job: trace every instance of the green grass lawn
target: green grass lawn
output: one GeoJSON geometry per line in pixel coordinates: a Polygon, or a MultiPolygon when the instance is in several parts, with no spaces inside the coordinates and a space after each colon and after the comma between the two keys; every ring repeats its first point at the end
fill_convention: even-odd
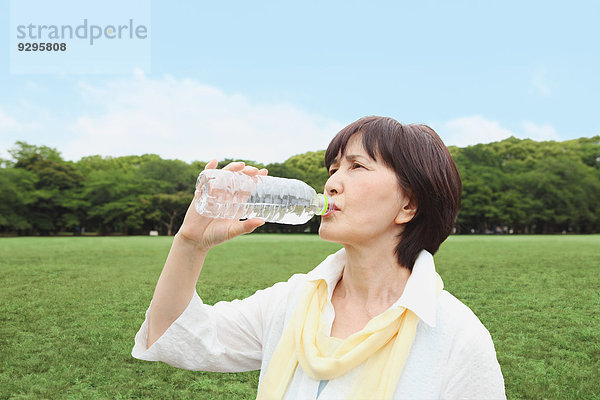
{"type": "MultiPolygon", "coordinates": [[[[186,371],[163,364],[140,361],[130,357],[134,336],[141,324],[172,240],[168,237],[87,237],[69,238],[0,238],[0,399],[154,398],[159,399],[249,399],[255,397],[258,373],[222,374],[186,371]]],[[[452,236],[442,247],[436,257],[437,268],[445,283],[445,288],[471,308],[489,330],[493,338],[504,376],[508,399],[600,399],[600,235],[590,236],[452,236]]],[[[286,279],[295,272],[307,272],[341,246],[320,240],[316,235],[250,234],[211,249],[198,285],[198,292],[207,303],[249,296],[256,290],[286,279]]]]}

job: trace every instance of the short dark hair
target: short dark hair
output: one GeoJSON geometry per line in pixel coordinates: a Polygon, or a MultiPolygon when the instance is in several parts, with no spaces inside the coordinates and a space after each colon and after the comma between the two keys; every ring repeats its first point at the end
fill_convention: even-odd
{"type": "Polygon", "coordinates": [[[416,204],[417,210],[413,218],[405,224],[403,232],[399,236],[399,242],[394,251],[400,264],[411,271],[419,252],[424,249],[434,255],[441,244],[452,232],[461,202],[462,183],[458,169],[445,145],[435,131],[427,125],[419,124],[402,124],[391,118],[375,116],[368,116],[360,119],[343,128],[330,142],[325,155],[325,163],[328,170],[338,154],[345,154],[346,145],[354,134],[362,133],[362,145],[374,161],[382,157],[384,164],[395,171],[401,190],[416,204]]]}

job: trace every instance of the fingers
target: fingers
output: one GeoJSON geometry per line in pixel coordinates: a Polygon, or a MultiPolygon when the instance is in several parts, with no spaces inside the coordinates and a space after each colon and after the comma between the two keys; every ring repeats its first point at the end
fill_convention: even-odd
{"type": "Polygon", "coordinates": [[[265,176],[268,174],[268,170],[265,168],[259,169],[255,167],[251,166],[245,166],[241,171],[246,174],[251,176],[262,175],[260,176],[265,176]]]}
{"type": "MultiPolygon", "coordinates": [[[[251,166],[247,166],[242,160],[238,162],[234,162],[230,163],[222,169],[235,172],[240,171],[246,174],[251,176],[260,175],[265,176],[268,174],[268,170],[265,168],[259,169],[255,167],[251,166]]],[[[204,169],[216,169],[218,163],[217,159],[212,159],[205,167],[204,169]]]]}
{"type": "Polygon", "coordinates": [[[242,170],[245,166],[245,163],[241,161],[239,162],[234,162],[230,163],[224,167],[223,166],[223,170],[227,170],[235,172],[242,170]]]}
{"type": "Polygon", "coordinates": [[[250,176],[255,176],[257,175],[259,171],[256,167],[250,166],[245,166],[242,172],[250,176]]]}
{"type": "Polygon", "coordinates": [[[253,218],[243,221],[238,221],[230,225],[228,233],[228,239],[232,239],[237,236],[244,234],[250,233],[258,227],[264,225],[265,221],[260,218],[253,218]]]}
{"type": "Polygon", "coordinates": [[[204,169],[216,169],[218,163],[217,159],[212,159],[209,163],[205,165],[204,169]]]}
{"type": "Polygon", "coordinates": [[[247,233],[251,232],[257,228],[265,224],[265,220],[261,218],[253,218],[243,221],[242,221],[245,225],[246,230],[247,228],[247,233]]]}

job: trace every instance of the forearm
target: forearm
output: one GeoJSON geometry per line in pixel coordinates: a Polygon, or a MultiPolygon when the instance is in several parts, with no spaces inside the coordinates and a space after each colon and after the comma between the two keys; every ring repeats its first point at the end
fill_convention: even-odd
{"type": "Polygon", "coordinates": [[[147,345],[148,349],[156,341],[183,312],[193,296],[196,284],[208,251],[198,249],[193,243],[181,237],[177,234],[174,238],[170,251],[156,286],[148,315],[148,336],[147,345]]]}

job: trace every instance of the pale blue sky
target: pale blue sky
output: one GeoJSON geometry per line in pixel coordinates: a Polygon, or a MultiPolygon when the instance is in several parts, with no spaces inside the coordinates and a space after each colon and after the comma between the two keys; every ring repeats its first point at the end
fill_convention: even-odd
{"type": "Polygon", "coordinates": [[[448,144],[464,145],[497,140],[510,136],[560,140],[600,134],[600,3],[593,1],[554,2],[530,1],[366,2],[346,1],[259,2],[151,1],[151,71],[138,69],[124,74],[85,75],[11,74],[9,70],[8,0],[0,0],[0,69],[0,158],[16,139],[56,147],[70,160],[89,154],[115,155],[153,153],[169,158],[206,160],[212,157],[243,157],[265,162],[280,161],[303,151],[324,149],[338,129],[364,115],[386,115],[405,123],[420,122],[430,124],[448,144]]]}

